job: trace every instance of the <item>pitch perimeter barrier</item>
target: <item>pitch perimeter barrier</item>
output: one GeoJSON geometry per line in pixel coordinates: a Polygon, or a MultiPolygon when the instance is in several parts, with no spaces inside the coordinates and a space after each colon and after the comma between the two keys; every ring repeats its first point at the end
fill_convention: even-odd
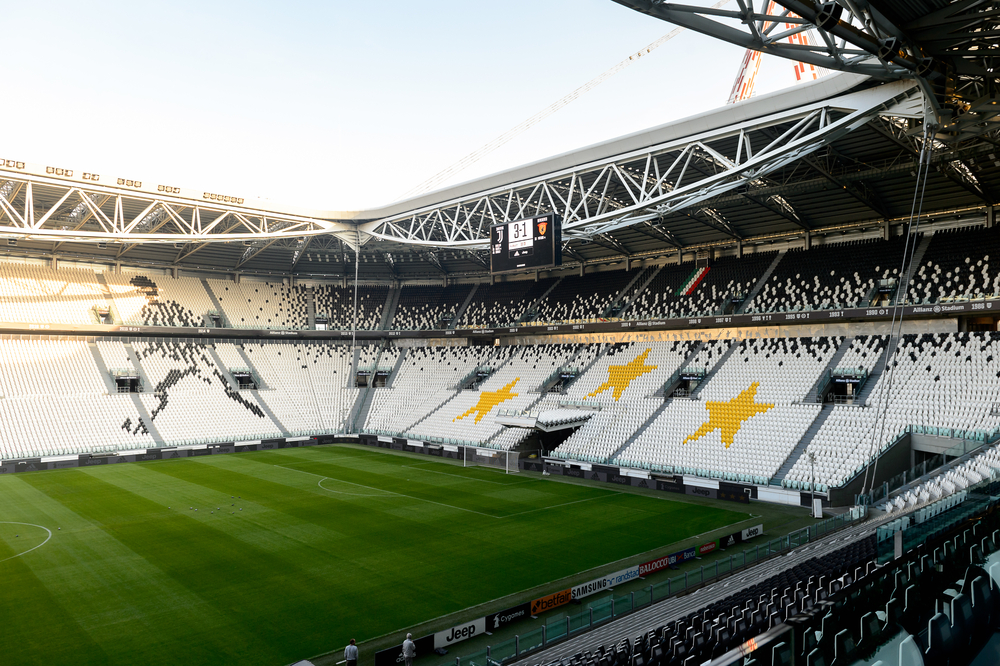
{"type": "MultiPolygon", "coordinates": [[[[430,663],[434,666],[497,666],[575,636],[640,609],[697,588],[777,555],[785,553],[866,518],[867,514],[865,507],[856,507],[847,513],[837,516],[714,562],[627,594],[616,595],[610,586],[596,591],[607,591],[608,595],[596,601],[579,613],[559,618],[549,618],[545,623],[522,634],[461,657],[446,658],[430,663]]],[[[760,525],[708,543],[738,543],[734,537],[763,535],[760,525]]],[[[671,555],[637,567],[643,567],[675,556],[671,555]]],[[[380,662],[376,659],[376,666],[392,666],[392,663],[380,662]]],[[[696,551],[701,547],[694,547],[681,552],[696,551]]],[[[577,588],[587,587],[586,583],[577,588]]]]}
{"type": "Polygon", "coordinates": [[[320,435],[311,437],[305,436],[265,440],[205,444],[186,446],[173,446],[116,453],[80,454],[4,460],[0,462],[0,474],[82,467],[131,462],[138,462],[210,455],[281,449],[335,443],[358,443],[357,437],[350,435],[320,435]]]}

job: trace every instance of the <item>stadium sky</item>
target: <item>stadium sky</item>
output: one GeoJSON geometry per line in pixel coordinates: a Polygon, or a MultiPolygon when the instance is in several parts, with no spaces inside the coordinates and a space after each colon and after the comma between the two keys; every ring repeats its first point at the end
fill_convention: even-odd
{"type": "MultiPolygon", "coordinates": [[[[55,0],[43,3],[16,2],[5,8],[6,93],[2,115],[6,122],[0,157],[323,209],[351,210],[386,204],[674,28],[606,0],[509,0],[501,4],[437,0],[428,3],[390,2],[148,2],[55,0]]],[[[459,182],[724,105],[742,57],[741,50],[686,31],[452,180],[459,182]]],[[[758,95],[795,84],[791,62],[765,60],[757,86],[758,95]]]]}

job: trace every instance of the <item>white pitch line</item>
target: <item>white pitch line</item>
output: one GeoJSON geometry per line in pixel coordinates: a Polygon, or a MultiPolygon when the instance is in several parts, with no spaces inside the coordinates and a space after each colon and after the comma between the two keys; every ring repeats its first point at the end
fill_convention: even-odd
{"type": "Polygon", "coordinates": [[[36,527],[44,530],[49,534],[43,542],[32,548],[23,552],[6,558],[0,561],[3,562],[22,556],[46,544],[52,537],[52,533],[50,529],[40,525],[20,522],[8,521],[0,521],[0,524],[12,524],[36,527]]]}
{"type": "Polygon", "coordinates": [[[607,498],[613,496],[626,494],[620,491],[619,491],[608,495],[605,495],[568,502],[560,504],[541,507],[503,516],[505,518],[522,515],[528,513],[551,509],[574,504],[607,498]]]}
{"type": "MultiPolygon", "coordinates": [[[[533,481],[535,479],[529,479],[517,482],[509,483],[497,482],[460,475],[433,470],[428,470],[420,469],[421,472],[428,472],[447,475],[462,479],[479,483],[489,483],[498,485],[509,486],[519,485],[533,481]]],[[[413,465],[411,466],[402,466],[405,468],[417,469],[417,465],[413,465]]],[[[434,463],[418,463],[418,465],[432,464],[434,463]]]]}
{"type": "MultiPolygon", "coordinates": [[[[427,499],[395,492],[358,483],[348,481],[304,471],[279,465],[274,466],[313,475],[321,477],[320,485],[322,480],[329,479],[385,493],[437,505],[457,510],[473,513],[487,517],[498,519],[503,518],[500,516],[496,516],[457,506],[442,503],[427,499]]],[[[321,485],[319,486],[329,492],[338,492],[326,488],[321,485]]]]}

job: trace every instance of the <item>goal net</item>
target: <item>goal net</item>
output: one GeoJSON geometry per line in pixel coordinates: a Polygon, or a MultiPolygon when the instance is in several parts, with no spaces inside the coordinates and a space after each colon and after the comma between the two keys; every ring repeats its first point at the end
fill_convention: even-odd
{"type": "Polygon", "coordinates": [[[469,467],[476,466],[492,467],[503,470],[507,473],[519,473],[518,465],[519,451],[508,451],[466,446],[463,455],[463,466],[469,467]]]}

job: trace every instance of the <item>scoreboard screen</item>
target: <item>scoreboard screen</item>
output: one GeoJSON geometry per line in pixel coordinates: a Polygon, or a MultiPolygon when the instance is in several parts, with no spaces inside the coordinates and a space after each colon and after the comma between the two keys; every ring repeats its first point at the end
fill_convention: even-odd
{"type": "Polygon", "coordinates": [[[492,273],[500,273],[539,268],[550,268],[561,264],[561,219],[553,213],[532,218],[513,221],[491,226],[490,232],[491,238],[490,252],[492,273]]]}

